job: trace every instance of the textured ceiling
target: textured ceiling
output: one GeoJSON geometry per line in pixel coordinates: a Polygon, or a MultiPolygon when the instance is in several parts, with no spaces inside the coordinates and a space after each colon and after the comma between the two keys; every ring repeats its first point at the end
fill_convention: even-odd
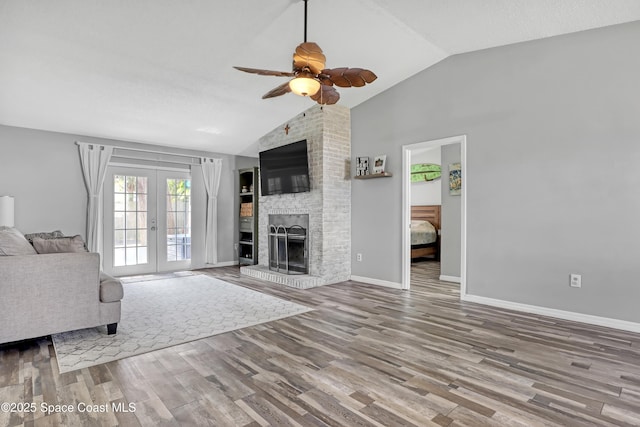
{"type": "MultiPolygon", "coordinates": [[[[292,51],[303,39],[303,2],[299,0],[244,0],[240,1],[182,0],[0,0],[0,124],[225,153],[256,155],[256,139],[313,105],[313,101],[290,94],[262,101],[261,96],[286,78],[251,75],[234,70],[233,65],[290,71],[292,51]]],[[[340,88],[340,104],[352,107],[450,55],[640,19],[640,0],[309,0],[308,40],[318,42],[327,57],[327,68],[345,66],[369,68],[378,75],[378,80],[364,88],[340,88]]]]}

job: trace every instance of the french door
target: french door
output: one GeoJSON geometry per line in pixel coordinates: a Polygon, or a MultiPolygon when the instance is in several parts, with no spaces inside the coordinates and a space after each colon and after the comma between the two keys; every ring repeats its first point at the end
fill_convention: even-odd
{"type": "Polygon", "coordinates": [[[146,274],[190,268],[191,262],[191,180],[189,172],[109,166],[104,186],[104,271],[116,276],[146,274]]]}

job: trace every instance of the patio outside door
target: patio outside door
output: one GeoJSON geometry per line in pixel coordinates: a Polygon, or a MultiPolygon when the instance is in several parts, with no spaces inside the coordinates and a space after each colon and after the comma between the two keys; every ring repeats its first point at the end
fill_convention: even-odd
{"type": "Polygon", "coordinates": [[[109,167],[104,186],[104,271],[115,276],[147,274],[190,268],[191,261],[191,181],[189,172],[171,171],[126,167],[109,167]]]}

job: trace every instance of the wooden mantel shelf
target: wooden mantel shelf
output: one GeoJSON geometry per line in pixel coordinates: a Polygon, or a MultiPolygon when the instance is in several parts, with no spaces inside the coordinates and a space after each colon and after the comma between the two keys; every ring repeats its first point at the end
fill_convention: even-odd
{"type": "Polygon", "coordinates": [[[388,172],[383,172],[385,173],[378,174],[374,174],[364,175],[354,176],[354,179],[370,179],[375,178],[392,177],[392,173],[388,172]]]}

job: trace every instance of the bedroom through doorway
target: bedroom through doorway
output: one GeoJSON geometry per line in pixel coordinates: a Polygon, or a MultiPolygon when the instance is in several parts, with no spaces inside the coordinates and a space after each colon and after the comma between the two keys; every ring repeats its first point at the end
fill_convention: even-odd
{"type": "Polygon", "coordinates": [[[466,288],[465,274],[466,258],[466,202],[465,183],[462,178],[466,176],[466,138],[464,135],[403,146],[403,221],[402,236],[403,251],[402,258],[403,266],[402,289],[411,289],[412,271],[426,269],[434,273],[438,280],[460,283],[462,296],[466,288]]]}

